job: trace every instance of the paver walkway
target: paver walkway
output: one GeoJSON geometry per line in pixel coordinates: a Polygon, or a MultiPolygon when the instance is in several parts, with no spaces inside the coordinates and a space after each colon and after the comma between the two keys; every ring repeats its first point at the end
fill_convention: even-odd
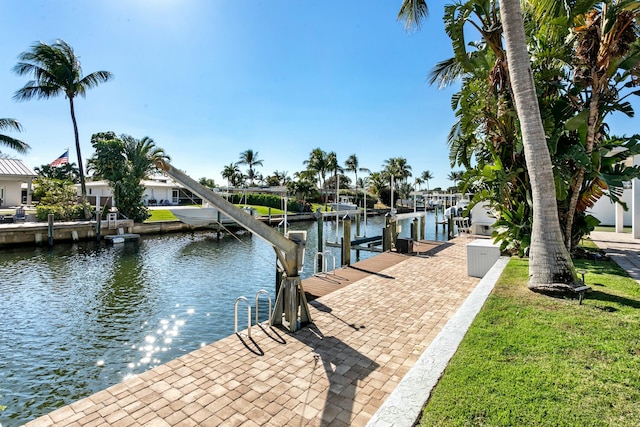
{"type": "Polygon", "coordinates": [[[609,257],[628,273],[634,279],[640,284],[640,240],[633,238],[632,234],[628,233],[602,232],[592,231],[589,236],[590,238],[597,246],[605,251],[609,257]]]}
{"type": "Polygon", "coordinates": [[[243,334],[230,336],[30,422],[27,426],[137,426],[217,426],[221,425],[238,426],[318,426],[365,425],[480,280],[466,275],[466,239],[459,239],[428,257],[407,257],[404,261],[309,303],[314,324],[292,335],[277,328],[253,327],[251,339],[243,334]]]}

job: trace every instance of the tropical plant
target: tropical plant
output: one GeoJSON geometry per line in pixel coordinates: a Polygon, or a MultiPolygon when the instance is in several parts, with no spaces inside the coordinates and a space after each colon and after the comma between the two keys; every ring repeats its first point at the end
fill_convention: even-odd
{"type": "MultiPolygon", "coordinates": [[[[21,154],[25,154],[28,150],[30,148],[28,144],[22,141],[4,134],[0,134],[0,144],[16,151],[21,154]]],[[[8,118],[0,118],[0,130],[12,130],[18,132],[22,132],[22,127],[18,121],[14,119],[8,118]]]]}
{"type": "MultiPolygon", "coordinates": [[[[355,179],[353,182],[357,185],[358,181],[359,162],[356,154],[352,154],[345,160],[344,165],[344,170],[348,172],[353,172],[355,179]]],[[[357,193],[357,187],[356,190],[356,200],[355,198],[356,205],[358,204],[357,193]]]]}
{"type": "Polygon", "coordinates": [[[19,101],[25,101],[33,99],[46,99],[60,95],[64,95],[69,100],[70,113],[73,125],[81,188],[82,200],[86,203],[86,189],[83,164],[78,129],[75,112],[74,99],[78,96],[85,97],[86,91],[110,80],[113,76],[109,71],[99,71],[91,73],[83,77],[80,62],[73,49],[69,44],[62,40],[57,40],[50,45],[43,42],[39,42],[32,45],[30,50],[19,54],[19,61],[13,69],[19,76],[32,75],[33,79],[15,93],[14,98],[19,101]]]}
{"type": "Polygon", "coordinates": [[[241,171],[236,163],[231,163],[228,165],[226,165],[221,173],[222,177],[227,180],[227,186],[229,187],[233,186],[234,187],[240,185],[242,182],[243,177],[241,171]]]}
{"type": "Polygon", "coordinates": [[[148,137],[137,139],[127,135],[123,135],[119,138],[112,132],[93,134],[91,139],[95,152],[88,162],[88,168],[95,172],[95,176],[107,180],[112,188],[115,204],[124,216],[137,222],[143,222],[149,215],[143,201],[144,187],[140,182],[156,169],[156,163],[159,159],[166,162],[170,160],[161,148],[157,147],[152,139],[148,137]]]}
{"type": "MultiPolygon", "coordinates": [[[[510,96],[514,100],[522,133],[521,142],[532,190],[533,220],[530,255],[530,288],[539,291],[566,291],[568,284],[575,282],[576,278],[571,260],[563,242],[555,198],[547,196],[555,192],[551,158],[546,140],[533,80],[519,0],[500,0],[500,25],[493,25],[490,29],[498,34],[485,34],[486,59],[494,58],[492,67],[484,67],[492,85],[487,85],[485,91],[473,91],[470,85],[465,88],[473,100],[475,94],[494,93],[500,101],[493,103],[495,113],[490,116],[499,118],[482,136],[492,137],[491,130],[497,128],[501,121],[508,124],[503,118],[510,96]],[[508,62],[500,63],[501,46],[501,30],[506,40],[508,62]]],[[[450,21],[447,30],[453,30],[456,59],[453,63],[439,65],[441,72],[459,76],[466,72],[465,65],[470,57],[460,50],[462,33],[460,25],[450,21]]],[[[426,2],[422,0],[406,0],[403,4],[399,17],[414,27],[425,15],[418,14],[426,11],[426,2]],[[405,8],[406,3],[414,6],[405,8]]],[[[496,17],[495,2],[470,1],[466,3],[473,6],[471,11],[480,13],[492,18],[496,17]]],[[[493,141],[493,148],[487,143],[484,160],[497,159],[495,147],[506,151],[510,146],[503,143],[504,139],[500,138],[493,141]]],[[[462,133],[462,138],[449,138],[465,143],[462,147],[473,146],[475,135],[462,133]]],[[[454,158],[469,166],[468,158],[465,151],[456,150],[459,154],[454,158]]],[[[465,122],[459,122],[458,129],[464,129],[465,122]]],[[[454,98],[455,104],[466,99],[454,98]]],[[[465,15],[461,13],[461,23],[465,21],[465,15]]],[[[505,132],[498,132],[495,136],[503,136],[505,132]]],[[[481,79],[472,83],[482,84],[481,79]]],[[[475,116],[484,119],[486,115],[475,116]]]]}
{"type": "Polygon", "coordinates": [[[79,183],[79,170],[75,163],[67,163],[57,166],[51,166],[48,164],[44,164],[38,167],[35,167],[34,170],[40,177],[62,180],[67,180],[75,184],[79,183]]]}
{"type": "Polygon", "coordinates": [[[203,177],[201,178],[200,178],[198,182],[202,185],[209,188],[215,188],[215,184],[214,180],[210,178],[203,177]]]}
{"type": "Polygon", "coordinates": [[[240,160],[236,163],[239,165],[248,165],[247,177],[249,180],[249,185],[253,187],[254,181],[257,177],[255,170],[256,166],[263,166],[263,160],[258,159],[258,151],[254,152],[252,149],[248,149],[240,154],[240,160]]]}
{"type": "MultiPolygon", "coordinates": [[[[328,164],[327,153],[320,148],[312,149],[308,159],[303,162],[307,166],[307,170],[315,174],[317,178],[317,185],[320,190],[324,189],[325,185],[325,178],[328,171],[328,164]]],[[[328,201],[328,193],[325,192],[325,205],[328,201]]]]}

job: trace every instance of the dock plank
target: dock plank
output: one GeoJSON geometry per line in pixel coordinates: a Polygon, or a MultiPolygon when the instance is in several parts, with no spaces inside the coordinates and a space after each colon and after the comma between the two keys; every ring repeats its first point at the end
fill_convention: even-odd
{"type": "Polygon", "coordinates": [[[414,248],[415,254],[402,254],[395,252],[385,252],[364,260],[359,261],[350,266],[338,268],[326,274],[313,276],[302,281],[302,285],[308,300],[310,301],[328,294],[351,284],[368,276],[378,274],[382,271],[403,261],[412,256],[428,256],[431,252],[435,250],[446,242],[422,240],[414,242],[414,248]]]}

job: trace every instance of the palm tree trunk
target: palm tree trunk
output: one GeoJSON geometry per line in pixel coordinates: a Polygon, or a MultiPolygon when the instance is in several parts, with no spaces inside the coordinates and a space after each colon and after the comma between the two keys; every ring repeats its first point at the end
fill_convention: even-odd
{"type": "Polygon", "coordinates": [[[528,287],[533,290],[543,292],[566,292],[570,284],[576,281],[576,276],[570,256],[564,244],[559,222],[556,198],[549,196],[555,194],[551,159],[543,127],[528,54],[521,9],[519,0],[500,0],[501,19],[504,28],[510,77],[514,94],[516,107],[521,128],[526,162],[531,183],[533,206],[533,220],[529,261],[529,280],[528,287]]]}
{"type": "Polygon", "coordinates": [[[81,201],[83,205],[85,219],[89,219],[90,215],[87,204],[86,188],[83,163],[81,153],[80,145],[78,128],[74,108],[73,97],[69,97],[70,108],[70,112],[72,120],[74,130],[74,134],[76,150],[78,162],[79,175],[80,179],[81,187],[81,201]]]}

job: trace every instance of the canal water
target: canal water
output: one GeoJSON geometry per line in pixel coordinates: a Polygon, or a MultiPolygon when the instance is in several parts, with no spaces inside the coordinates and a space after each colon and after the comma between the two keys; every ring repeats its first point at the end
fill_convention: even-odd
{"type": "MultiPolygon", "coordinates": [[[[6,249],[0,251],[0,427],[16,426],[203,346],[234,333],[234,303],[237,297],[245,296],[253,303],[257,292],[265,288],[275,301],[275,253],[269,244],[248,233],[216,239],[214,232],[202,232],[143,237],[139,243],[109,246],[88,242],[72,244],[57,244],[51,249],[47,247],[6,249]]],[[[317,246],[317,226],[315,222],[293,223],[290,228],[309,232],[303,278],[313,275],[313,260],[317,246]]],[[[380,235],[384,217],[373,217],[368,220],[366,236],[380,235]]],[[[434,216],[427,214],[426,239],[443,240],[443,234],[436,236],[434,216]]],[[[325,222],[323,232],[325,240],[335,241],[335,222],[325,222]]],[[[268,319],[266,298],[262,298],[260,308],[260,321],[268,319]]],[[[409,221],[404,221],[401,237],[409,237],[409,221]]],[[[368,252],[360,252],[361,260],[376,254],[368,252]]],[[[331,249],[339,263],[339,249],[331,249]]]]}

